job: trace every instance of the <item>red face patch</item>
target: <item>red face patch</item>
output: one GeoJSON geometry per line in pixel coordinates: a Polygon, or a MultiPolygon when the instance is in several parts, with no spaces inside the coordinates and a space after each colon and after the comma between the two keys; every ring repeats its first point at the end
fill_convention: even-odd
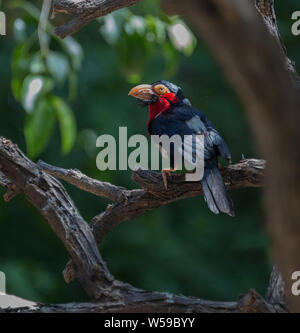
{"type": "Polygon", "coordinates": [[[175,104],[179,102],[179,100],[177,96],[176,95],[176,94],[169,92],[171,93],[167,93],[162,96],[162,97],[167,99],[168,100],[173,104],[175,104]]]}
{"type": "Polygon", "coordinates": [[[147,124],[147,126],[150,122],[152,120],[156,117],[163,112],[167,111],[171,105],[172,104],[176,104],[179,100],[175,93],[167,93],[165,94],[160,96],[158,100],[154,103],[149,105],[149,118],[147,124]]]}

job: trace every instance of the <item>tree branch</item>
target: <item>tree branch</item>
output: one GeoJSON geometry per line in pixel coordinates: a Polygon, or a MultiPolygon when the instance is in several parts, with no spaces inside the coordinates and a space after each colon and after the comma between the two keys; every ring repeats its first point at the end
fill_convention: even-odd
{"type": "MultiPolygon", "coordinates": [[[[107,207],[106,211],[93,218],[91,226],[97,242],[100,243],[105,235],[114,227],[123,222],[134,218],[141,215],[150,210],[156,209],[169,203],[203,194],[200,182],[186,182],[183,175],[172,175],[168,182],[168,190],[165,190],[162,179],[161,173],[142,170],[133,172],[132,179],[144,189],[128,191],[122,200],[114,204],[107,207]]],[[[221,171],[228,190],[244,187],[261,187],[264,183],[265,161],[261,160],[250,159],[242,161],[234,165],[231,165],[221,171]]]]}
{"type": "Polygon", "coordinates": [[[87,293],[92,298],[96,298],[103,297],[103,291],[111,286],[113,279],[106,267],[98,251],[97,245],[90,229],[88,225],[80,215],[77,209],[61,184],[53,177],[44,173],[31,161],[21,152],[19,148],[8,140],[0,137],[0,172],[13,184],[23,192],[29,201],[36,207],[49,223],[53,230],[61,240],[69,253],[75,265],[77,277],[87,293]],[[98,288],[100,284],[102,288],[98,288]]]}
{"type": "Polygon", "coordinates": [[[4,195],[3,197],[4,201],[8,202],[12,199],[18,194],[20,193],[20,190],[12,183],[0,172],[0,186],[1,186],[7,189],[7,191],[4,195]]]}
{"type": "Polygon", "coordinates": [[[136,289],[121,302],[116,301],[106,302],[108,301],[100,302],[57,304],[44,304],[27,301],[10,295],[0,296],[0,313],[93,313],[282,313],[287,311],[283,308],[266,302],[263,297],[253,290],[246,294],[240,296],[236,302],[219,302],[203,300],[193,297],[179,296],[167,293],[152,292],[148,292],[136,289]],[[2,300],[1,297],[7,298],[2,300]]]}
{"type": "Polygon", "coordinates": [[[80,189],[88,192],[98,196],[106,198],[112,201],[117,201],[121,199],[125,188],[113,185],[107,182],[98,181],[87,176],[78,170],[74,169],[70,169],[68,170],[51,165],[44,162],[40,160],[37,164],[41,169],[50,174],[60,179],[64,180],[80,189]]]}
{"type": "Polygon", "coordinates": [[[61,38],[63,38],[76,32],[87,24],[92,20],[98,17],[104,16],[112,12],[122,8],[130,6],[140,1],[141,0],[93,0],[89,1],[79,0],[53,0],[53,14],[60,13],[69,14],[74,16],[70,21],[63,25],[55,29],[55,34],[61,38]]]}
{"type": "MultiPolygon", "coordinates": [[[[203,194],[200,182],[186,182],[184,174],[173,174],[168,181],[168,190],[165,190],[162,178],[161,173],[150,171],[140,170],[133,172],[132,179],[144,190],[129,190],[95,180],[88,177],[77,170],[68,170],[52,166],[39,160],[38,164],[44,171],[49,173],[74,185],[79,188],[97,195],[117,201],[113,205],[109,205],[105,211],[93,218],[91,225],[93,233],[98,244],[100,244],[104,236],[113,228],[125,221],[131,220],[149,211],[170,203],[176,201],[203,194]],[[111,196],[112,191],[117,195],[111,196]]],[[[261,187],[264,185],[265,161],[254,159],[246,159],[221,170],[224,181],[229,190],[234,189],[248,187],[261,187]]],[[[69,283],[75,278],[75,268],[70,260],[65,267],[63,274],[66,282],[69,283]]]]}
{"type": "Polygon", "coordinates": [[[269,286],[266,294],[266,298],[267,302],[272,303],[270,304],[278,305],[282,308],[287,310],[288,311],[285,300],[285,293],[284,282],[280,273],[278,269],[277,265],[274,265],[270,276],[269,286]]]}
{"type": "Polygon", "coordinates": [[[297,72],[295,67],[295,63],[288,58],[287,54],[287,50],[280,35],[277,24],[277,20],[274,7],[274,0],[255,0],[255,6],[257,10],[260,14],[269,32],[275,39],[282,51],[282,55],[285,59],[286,65],[287,70],[295,84],[297,90],[300,90],[300,78],[297,72]]]}
{"type": "MultiPolygon", "coordinates": [[[[162,180],[160,173],[140,171],[134,172],[133,177],[144,189],[136,190],[128,190],[94,180],[84,175],[79,171],[57,168],[42,162],[37,165],[31,161],[21,152],[19,148],[8,140],[0,137],[0,185],[15,184],[48,221],[54,231],[62,241],[72,259],[72,270],[90,297],[99,301],[92,303],[74,303],[59,305],[48,305],[29,302],[10,295],[1,295],[0,312],[176,312],[281,312],[286,310],[280,305],[268,303],[258,294],[253,290],[239,298],[237,302],[215,302],[203,300],[193,297],[178,296],[167,293],[151,292],[138,289],[126,283],[114,279],[108,270],[99,253],[91,230],[87,223],[83,220],[64,188],[52,175],[59,176],[80,188],[101,196],[108,198],[112,190],[119,194],[110,196],[118,200],[103,213],[93,220],[92,226],[93,232],[99,240],[114,226],[126,219],[130,219],[147,211],[173,201],[200,194],[202,188],[195,184],[184,182],[183,175],[175,175],[171,177],[168,191],[161,195],[162,180]],[[48,171],[51,175],[44,173],[41,167],[48,171]]],[[[265,161],[251,159],[240,162],[221,170],[229,188],[245,186],[259,187],[263,184],[265,161]]]]}
{"type": "MultiPolygon", "coordinates": [[[[140,169],[132,172],[132,179],[142,188],[162,200],[159,204],[163,205],[170,202],[202,194],[202,190],[200,182],[189,182],[185,181],[185,174],[179,174],[173,173],[168,180],[168,190],[164,188],[162,177],[160,172],[140,169]]],[[[114,185],[88,177],[79,170],[75,169],[65,169],[51,165],[40,160],[37,164],[42,170],[75,186],[80,189],[101,197],[109,199],[115,202],[124,199],[128,199],[129,192],[142,193],[137,190],[127,190],[126,188],[114,185]]],[[[220,170],[226,185],[229,190],[238,188],[251,187],[260,187],[264,186],[265,171],[266,163],[264,160],[254,159],[244,159],[239,162],[228,166],[220,170]]]]}

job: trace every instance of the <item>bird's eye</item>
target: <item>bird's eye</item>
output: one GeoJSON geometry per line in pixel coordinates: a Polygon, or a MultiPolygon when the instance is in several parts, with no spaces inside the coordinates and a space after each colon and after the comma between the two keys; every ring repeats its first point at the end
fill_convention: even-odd
{"type": "Polygon", "coordinates": [[[169,92],[169,90],[166,86],[162,85],[158,85],[154,87],[155,92],[160,95],[165,94],[169,92]]]}

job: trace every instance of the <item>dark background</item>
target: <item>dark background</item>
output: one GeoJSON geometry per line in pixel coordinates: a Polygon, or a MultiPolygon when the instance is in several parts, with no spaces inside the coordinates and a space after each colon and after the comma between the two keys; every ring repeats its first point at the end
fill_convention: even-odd
{"type": "MultiPolygon", "coordinates": [[[[90,176],[132,189],[137,186],[131,181],[131,171],[98,171],[95,163],[98,150],[95,146],[95,139],[102,134],[118,135],[118,126],[128,126],[128,135],[146,134],[147,111],[139,108],[134,100],[126,96],[133,85],[167,79],[181,86],[193,105],[204,111],[228,143],[235,163],[240,160],[242,156],[260,158],[260,153],[254,142],[240,103],[203,41],[193,36],[190,45],[180,51],[175,48],[166,32],[180,18],[168,18],[160,11],[159,1],[147,0],[124,11],[116,13],[110,18],[96,20],[76,34],[69,44],[58,41],[49,30],[49,52],[55,52],[54,64],[46,60],[49,54],[41,54],[36,32],[41,1],[2,1],[1,8],[7,15],[8,35],[0,37],[0,134],[16,143],[35,160],[40,158],[51,164],[67,168],[77,168],[90,176]],[[39,75],[52,82],[52,87],[37,97],[51,106],[46,112],[38,102],[30,115],[23,103],[27,94],[25,79],[31,75],[39,75]],[[67,105],[53,107],[50,101],[56,95],[67,105]]],[[[236,212],[235,218],[222,215],[216,216],[209,211],[201,196],[174,203],[122,224],[110,232],[101,246],[101,252],[114,277],[144,289],[171,292],[215,300],[231,300],[253,288],[264,295],[272,262],[269,240],[265,232],[262,189],[242,189],[231,192],[236,212]]],[[[7,274],[7,293],[42,302],[64,302],[85,300],[86,296],[77,282],[66,285],[61,273],[68,259],[67,253],[59,240],[39,213],[21,195],[6,204],[0,199],[0,270],[7,274]]],[[[291,59],[300,64],[299,38],[291,34],[292,12],[300,8],[297,0],[276,1],[276,11],[281,34],[291,59]]],[[[105,209],[107,201],[65,184],[81,213],[87,221],[105,209]]],[[[58,24],[62,19],[58,16],[53,23],[58,24]]],[[[0,188],[1,196],[6,192],[0,188]]]]}

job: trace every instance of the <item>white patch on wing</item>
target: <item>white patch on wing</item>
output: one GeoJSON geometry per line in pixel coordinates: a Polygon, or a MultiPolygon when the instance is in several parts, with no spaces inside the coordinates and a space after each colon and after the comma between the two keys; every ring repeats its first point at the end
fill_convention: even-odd
{"type": "Polygon", "coordinates": [[[206,129],[203,123],[198,115],[196,115],[189,120],[185,122],[187,126],[195,132],[197,133],[201,133],[206,130],[206,129]]]}
{"type": "MultiPolygon", "coordinates": [[[[182,170],[182,158],[183,160],[185,169],[189,171],[195,170],[194,174],[187,174],[189,178],[188,181],[198,181],[202,179],[204,171],[204,134],[196,134],[192,135],[185,135],[183,140],[178,134],[176,140],[171,140],[174,148],[174,154],[172,154],[174,158],[174,170],[182,170]],[[193,180],[193,175],[196,177],[193,180]]],[[[151,136],[156,146],[159,141],[159,149],[161,153],[164,158],[169,160],[170,138],[166,136],[165,139],[169,140],[162,140],[162,136],[151,136]],[[166,145],[164,148],[164,144],[166,145]]],[[[175,136],[171,137],[174,138],[175,136]]]]}
{"type": "Polygon", "coordinates": [[[181,154],[183,154],[184,159],[186,166],[187,167],[194,168],[196,164],[201,163],[204,161],[204,139],[203,135],[198,134],[200,135],[185,135],[184,138],[184,142],[182,146],[178,147],[177,148],[181,154]]]}

